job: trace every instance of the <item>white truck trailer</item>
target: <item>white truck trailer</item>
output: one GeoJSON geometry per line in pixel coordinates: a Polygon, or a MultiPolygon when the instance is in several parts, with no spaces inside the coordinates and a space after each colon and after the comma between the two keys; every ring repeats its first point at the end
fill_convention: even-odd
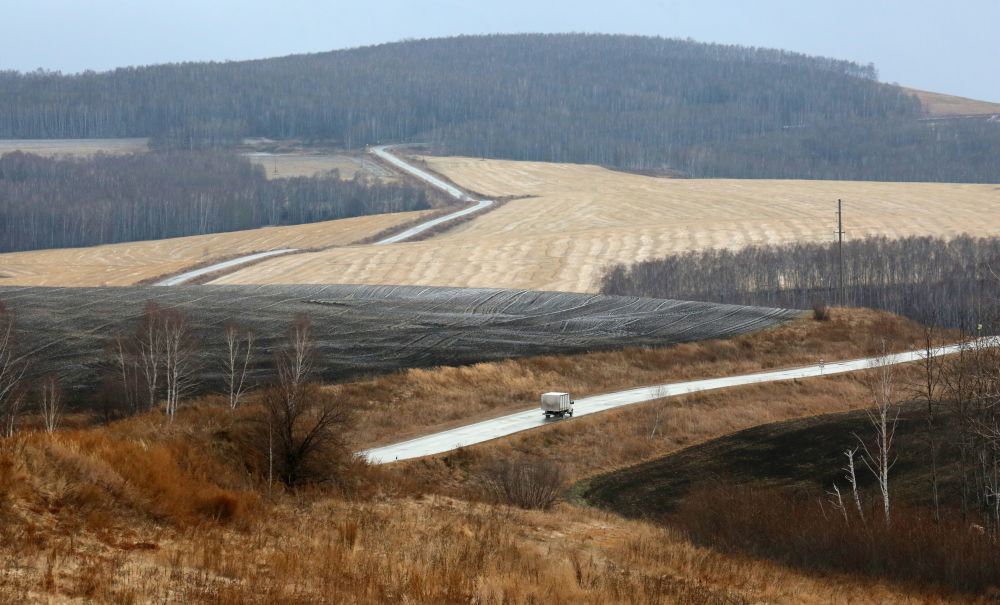
{"type": "Polygon", "coordinates": [[[569,393],[559,392],[549,392],[541,395],[541,408],[546,418],[573,416],[573,403],[569,393]]]}

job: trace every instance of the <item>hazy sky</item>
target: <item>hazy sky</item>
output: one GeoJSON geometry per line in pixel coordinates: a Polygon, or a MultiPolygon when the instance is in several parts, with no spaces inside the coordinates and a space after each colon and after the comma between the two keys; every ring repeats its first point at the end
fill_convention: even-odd
{"type": "Polygon", "coordinates": [[[175,61],[242,59],[321,51],[412,38],[503,32],[590,32],[631,33],[780,48],[877,64],[882,80],[914,87],[1000,102],[1000,0],[625,0],[326,0],[0,0],[0,12],[4,22],[0,39],[0,69],[32,70],[39,67],[66,72],[175,61]]]}

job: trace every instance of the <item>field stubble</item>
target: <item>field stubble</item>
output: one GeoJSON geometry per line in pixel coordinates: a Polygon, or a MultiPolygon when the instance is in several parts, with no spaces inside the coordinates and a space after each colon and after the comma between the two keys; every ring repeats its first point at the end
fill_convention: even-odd
{"type": "Polygon", "coordinates": [[[489,197],[523,197],[426,242],[405,243],[388,247],[364,246],[277,259],[219,278],[218,284],[293,283],[382,283],[504,287],[581,292],[595,292],[605,267],[616,262],[631,263],[672,253],[710,248],[737,248],[748,244],[831,240],[837,199],[845,199],[850,237],[922,235],[990,235],[1000,229],[1000,188],[994,185],[812,181],[723,180],[664,179],[616,172],[595,166],[490,160],[455,157],[424,157],[427,166],[464,188],[489,197]]]}

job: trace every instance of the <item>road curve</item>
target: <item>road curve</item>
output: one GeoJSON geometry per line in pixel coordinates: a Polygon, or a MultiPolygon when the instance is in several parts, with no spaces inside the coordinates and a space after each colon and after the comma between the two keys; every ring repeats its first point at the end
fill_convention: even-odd
{"type": "MultiPolygon", "coordinates": [[[[374,245],[388,245],[411,239],[417,235],[444,223],[478,212],[494,204],[493,200],[475,200],[460,189],[429,173],[400,159],[389,152],[392,146],[385,145],[372,148],[370,152],[382,160],[444,192],[462,202],[476,202],[473,206],[421,223],[402,232],[375,242],[374,245]]],[[[182,285],[202,276],[270,257],[287,254],[300,251],[292,247],[244,256],[183,273],[154,283],[153,285],[162,287],[182,285]]]]}
{"type": "MultiPolygon", "coordinates": [[[[925,358],[926,352],[921,350],[890,355],[884,358],[868,358],[744,375],[642,387],[579,399],[575,401],[574,417],[600,413],[612,409],[653,400],[693,393],[753,384],[784,381],[852,372],[869,369],[883,364],[894,365],[918,361],[925,358]]],[[[532,409],[383,447],[358,452],[375,465],[437,454],[544,426],[553,422],[568,422],[573,420],[545,419],[539,409],[532,409]]],[[[934,357],[958,353],[965,344],[940,347],[931,352],[934,357]]],[[[1000,336],[982,339],[973,345],[992,347],[1000,346],[1000,336]]]]}

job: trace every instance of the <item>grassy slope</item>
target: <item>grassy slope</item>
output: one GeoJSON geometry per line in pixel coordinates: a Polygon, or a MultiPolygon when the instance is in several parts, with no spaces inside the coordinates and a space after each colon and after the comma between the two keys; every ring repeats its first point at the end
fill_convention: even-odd
{"type": "MultiPolygon", "coordinates": [[[[590,481],[582,496],[590,502],[631,517],[656,516],[674,511],[688,493],[697,488],[715,484],[775,487],[812,493],[823,493],[834,481],[843,482],[844,449],[856,445],[854,435],[870,435],[871,427],[864,412],[854,411],[758,426],[691,447],[662,458],[596,478],[590,481]]],[[[921,405],[909,405],[901,416],[895,444],[900,457],[893,471],[893,489],[898,501],[916,505],[929,505],[929,471],[923,459],[926,446],[921,405]]],[[[956,505],[960,496],[953,464],[943,464],[940,469],[942,502],[946,505],[956,505]]],[[[874,477],[862,469],[858,475],[860,487],[864,490],[875,489],[874,477]]],[[[954,429],[953,422],[939,428],[938,439],[949,444],[946,435],[954,429]]],[[[952,463],[955,452],[945,448],[941,455],[952,463]]]]}
{"type": "MultiPolygon", "coordinates": [[[[523,511],[426,494],[451,491],[455,484],[405,481],[419,466],[364,472],[351,495],[327,491],[272,495],[246,475],[228,438],[237,420],[209,401],[185,406],[174,426],[166,426],[156,413],[115,423],[109,427],[66,431],[56,435],[28,434],[0,443],[0,602],[143,602],[303,604],[318,601],[464,603],[759,603],[928,603],[927,597],[875,581],[834,574],[811,576],[771,563],[719,554],[693,545],[672,530],[562,503],[552,512],[523,511]]],[[[832,378],[695,398],[680,403],[663,424],[661,449],[739,424],[822,411],[796,405],[797,396],[828,406],[849,406],[858,385],[832,378]]],[[[478,450],[489,455],[563,455],[567,443],[590,451],[605,464],[627,464],[641,458],[642,451],[628,451],[629,444],[648,433],[650,405],[564,424],[513,439],[508,449],[489,444],[478,450]],[[600,431],[606,444],[623,444],[625,456],[620,448],[606,454],[591,439],[600,431]]],[[[911,336],[914,326],[875,314],[852,313],[849,324],[800,324],[764,333],[757,345],[758,361],[794,359],[810,344],[829,338],[831,350],[856,356],[871,345],[856,334],[896,324],[899,337],[911,336]]],[[[644,377],[654,363],[670,362],[680,374],[733,367],[720,347],[680,347],[674,357],[608,354],[607,365],[621,364],[622,377],[632,368],[644,377]]],[[[456,389],[469,398],[478,396],[445,368],[439,382],[426,372],[401,376],[436,385],[438,395],[456,389]]],[[[539,366],[574,375],[571,357],[556,367],[556,359],[539,360],[539,366]]],[[[378,387],[398,387],[389,377],[384,385],[360,385],[358,390],[379,398],[378,387]]],[[[461,455],[436,462],[444,468],[459,469],[461,455]]],[[[581,371],[593,371],[600,358],[585,356],[581,371]]],[[[966,601],[937,594],[934,603],[966,601]]],[[[474,484],[465,484],[465,497],[475,498],[474,484]]]]}

